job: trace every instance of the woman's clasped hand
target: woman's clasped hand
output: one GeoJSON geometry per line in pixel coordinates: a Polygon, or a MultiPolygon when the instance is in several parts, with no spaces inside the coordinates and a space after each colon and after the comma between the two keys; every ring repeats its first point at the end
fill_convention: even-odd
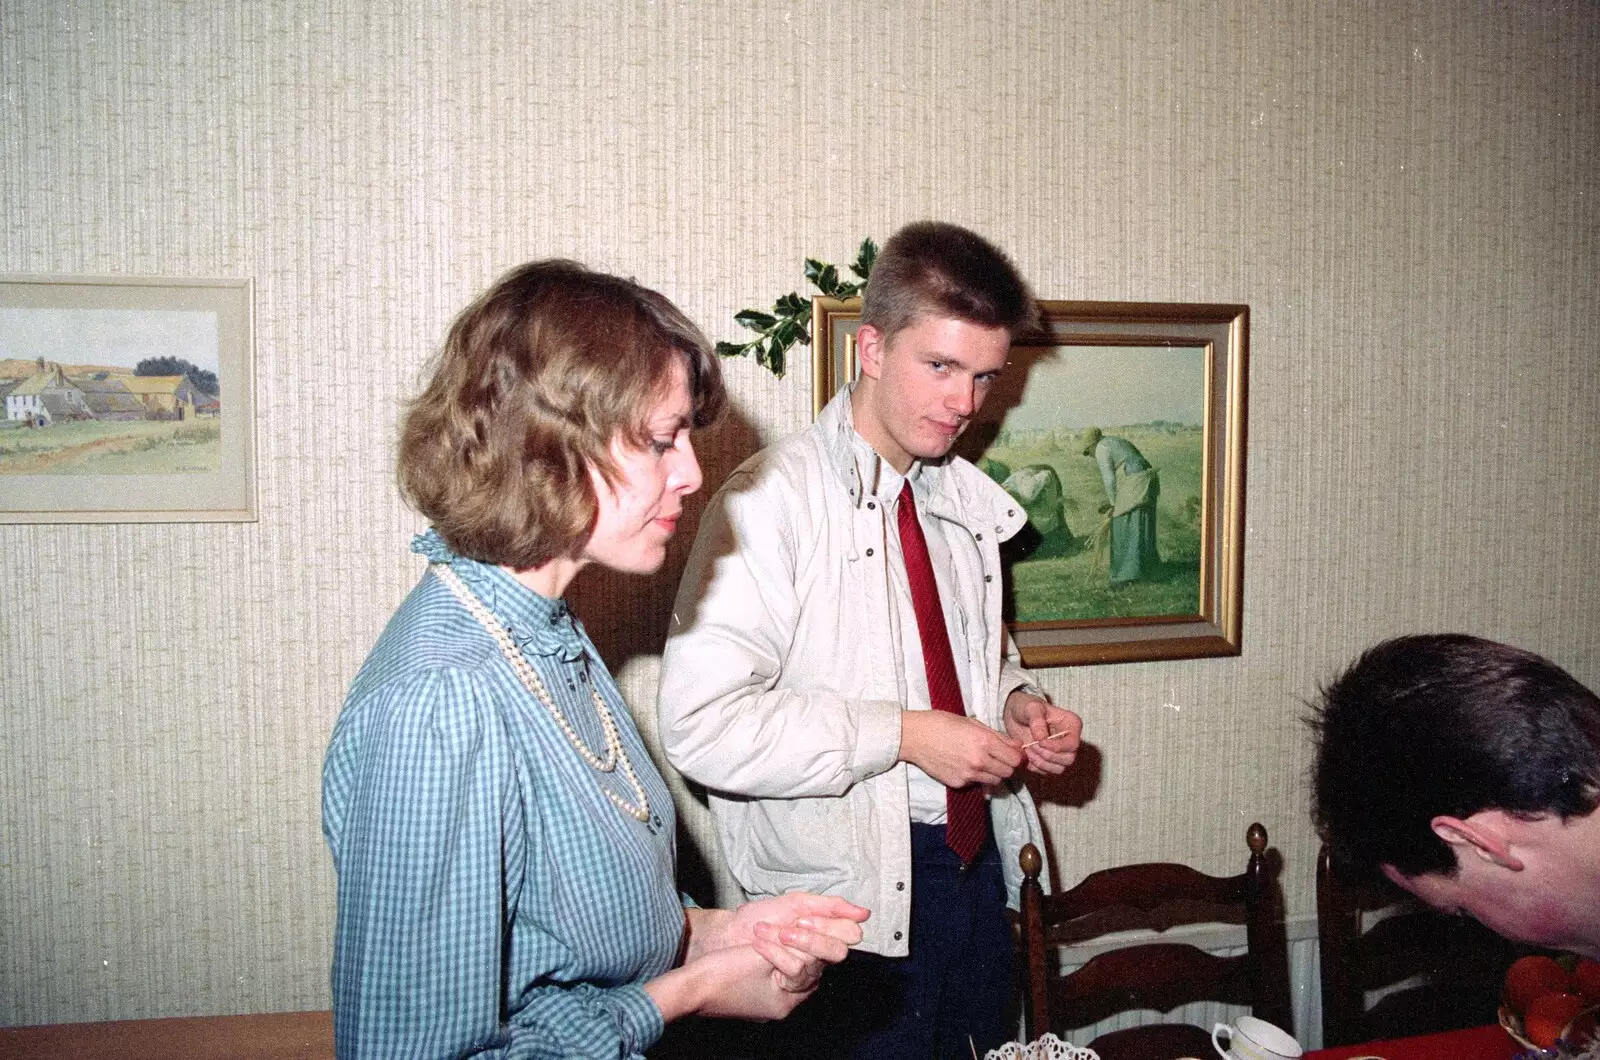
{"type": "Polygon", "coordinates": [[[838,898],[796,893],[747,903],[734,910],[689,910],[684,964],[646,987],[669,1020],[682,1005],[681,1012],[753,1019],[781,1019],[816,989],[825,965],[843,960],[850,946],[861,940],[860,923],[866,919],[869,911],[838,898]]]}

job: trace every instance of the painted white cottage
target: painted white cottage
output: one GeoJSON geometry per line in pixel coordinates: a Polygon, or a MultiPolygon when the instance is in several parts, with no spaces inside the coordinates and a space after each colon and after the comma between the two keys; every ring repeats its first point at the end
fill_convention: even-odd
{"type": "Polygon", "coordinates": [[[32,420],[39,423],[46,423],[61,419],[92,418],[92,413],[81,390],[69,380],[59,365],[49,365],[15,387],[6,397],[6,418],[10,420],[32,420]]]}

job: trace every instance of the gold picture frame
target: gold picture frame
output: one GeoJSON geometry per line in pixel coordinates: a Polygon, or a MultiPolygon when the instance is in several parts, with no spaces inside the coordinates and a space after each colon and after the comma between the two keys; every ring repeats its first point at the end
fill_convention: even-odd
{"type": "Polygon", "coordinates": [[[0,394],[5,397],[0,429],[0,523],[77,523],[248,521],[257,519],[252,284],[247,279],[216,279],[0,275],[0,394]]]}
{"type": "MultiPolygon", "coordinates": [[[[1017,339],[1009,365],[955,449],[990,473],[1030,514],[1030,527],[1006,549],[1007,627],[1027,666],[1038,667],[1227,656],[1241,653],[1249,307],[1233,304],[1041,301],[1041,332],[1017,339]]],[[[859,299],[813,298],[813,398],[816,413],[857,370],[854,337],[859,321],[859,299]]]]}

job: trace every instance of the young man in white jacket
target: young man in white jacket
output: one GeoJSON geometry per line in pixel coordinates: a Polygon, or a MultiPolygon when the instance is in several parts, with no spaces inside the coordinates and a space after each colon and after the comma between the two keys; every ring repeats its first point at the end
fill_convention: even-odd
{"type": "Polygon", "coordinates": [[[753,457],[736,470],[709,504],[680,588],[663,662],[659,704],[660,736],[672,764],[707,789],[728,868],[750,898],[802,890],[839,895],[873,910],[862,944],[764,1048],[793,1056],[971,1056],[1010,1039],[1011,935],[1003,910],[1016,901],[1019,847],[1039,838],[1038,818],[1016,770],[1060,773],[1075,759],[1082,721],[1042,696],[1012,659],[1001,618],[1000,545],[1027,521],[1019,505],[972,464],[949,453],[1006,363],[1013,338],[1037,319],[1032,296],[1009,260],[981,237],[954,225],[920,221],[889,239],[869,276],[857,340],[861,378],[842,389],[811,427],[753,457]]]}

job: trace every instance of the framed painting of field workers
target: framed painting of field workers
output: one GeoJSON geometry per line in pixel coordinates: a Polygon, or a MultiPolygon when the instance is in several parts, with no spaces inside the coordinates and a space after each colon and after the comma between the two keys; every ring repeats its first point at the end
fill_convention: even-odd
{"type": "MultiPolygon", "coordinates": [[[[1003,548],[1007,625],[1025,663],[1032,667],[1237,655],[1241,647],[1248,308],[1242,305],[1044,301],[1040,333],[1018,338],[1009,363],[955,447],[1012,495],[1028,514],[1029,524],[1003,548]]],[[[820,401],[857,372],[853,343],[860,303],[818,298],[813,312],[814,388],[820,401]]]]}
{"type": "Polygon", "coordinates": [[[251,284],[247,280],[0,276],[0,393],[5,403],[0,425],[0,523],[250,521],[256,518],[251,284]]]}

